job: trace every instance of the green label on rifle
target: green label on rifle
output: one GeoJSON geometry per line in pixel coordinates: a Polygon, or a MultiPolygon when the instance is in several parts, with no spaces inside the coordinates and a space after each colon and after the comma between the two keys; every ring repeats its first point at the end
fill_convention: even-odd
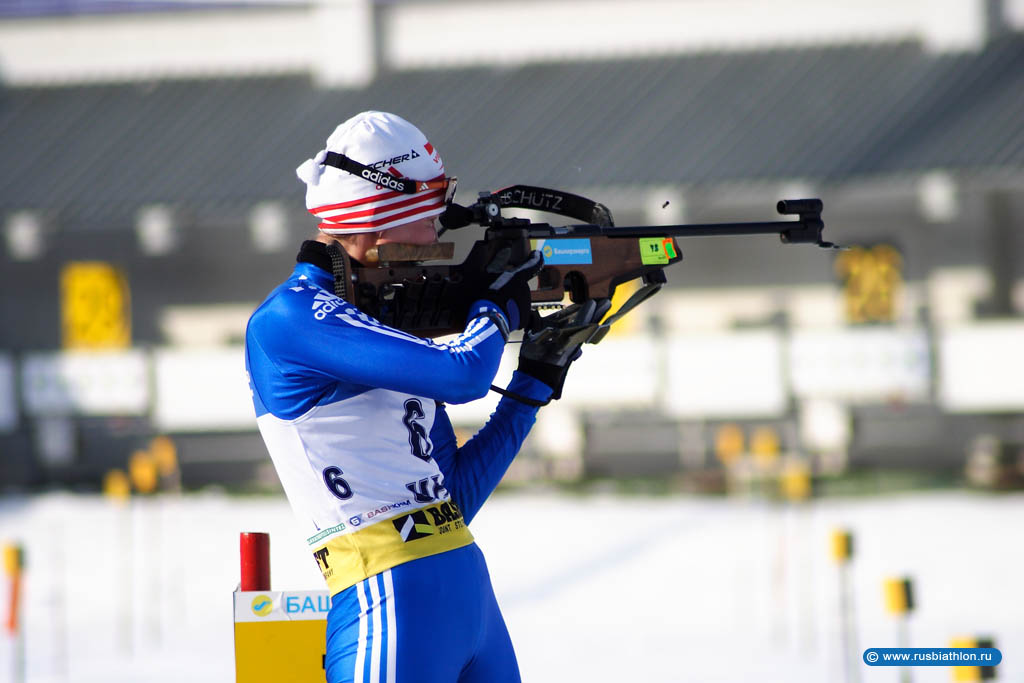
{"type": "Polygon", "coordinates": [[[639,238],[639,245],[642,264],[647,265],[667,265],[671,259],[676,257],[676,252],[674,243],[672,237],[656,237],[652,238],[639,238]]]}

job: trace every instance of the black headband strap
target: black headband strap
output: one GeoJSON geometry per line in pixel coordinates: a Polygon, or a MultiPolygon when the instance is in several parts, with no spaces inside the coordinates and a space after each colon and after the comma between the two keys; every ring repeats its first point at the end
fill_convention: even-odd
{"type": "Polygon", "coordinates": [[[406,194],[414,194],[416,190],[416,181],[397,177],[389,173],[372,168],[354,160],[342,154],[328,151],[323,164],[334,167],[373,183],[406,194]]]}

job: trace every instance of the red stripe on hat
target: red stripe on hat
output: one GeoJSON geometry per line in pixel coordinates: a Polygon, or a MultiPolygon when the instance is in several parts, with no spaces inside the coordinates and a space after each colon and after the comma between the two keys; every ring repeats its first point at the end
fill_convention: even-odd
{"type": "MultiPolygon", "coordinates": [[[[315,207],[308,209],[310,213],[317,214],[321,212],[336,209],[347,208],[360,205],[394,198],[406,194],[398,191],[390,191],[363,198],[332,204],[315,207]]],[[[444,180],[444,173],[428,180],[431,181],[444,180]]]]}
{"type": "Polygon", "coordinates": [[[316,214],[320,212],[336,209],[345,208],[386,200],[403,195],[404,193],[393,191],[379,194],[364,198],[339,203],[320,206],[309,209],[310,212],[316,214]]]}
{"type": "Polygon", "coordinates": [[[337,222],[347,221],[353,218],[360,218],[374,216],[420,203],[430,199],[443,200],[443,194],[441,190],[427,193],[419,193],[399,202],[395,202],[382,206],[331,216],[319,216],[325,220],[337,222]]]}
{"type": "Polygon", "coordinates": [[[404,176],[393,166],[389,166],[388,170],[388,174],[389,173],[394,176],[399,178],[403,178],[404,176]]]}
{"type": "Polygon", "coordinates": [[[425,143],[424,147],[430,156],[434,153],[434,148],[429,141],[425,143]]]}
{"type": "Polygon", "coordinates": [[[390,216],[372,221],[361,223],[337,223],[330,220],[326,220],[320,223],[320,229],[336,229],[373,229],[397,221],[416,216],[443,206],[443,202],[439,202],[432,206],[418,207],[414,209],[390,216]]]}
{"type": "Polygon", "coordinates": [[[383,224],[404,218],[419,213],[426,212],[443,207],[443,201],[436,201],[425,205],[415,207],[396,213],[389,215],[374,215],[372,220],[357,224],[350,222],[350,219],[367,218],[372,216],[352,215],[337,217],[321,218],[326,222],[347,227],[353,227],[359,225],[366,226],[383,224]]]}

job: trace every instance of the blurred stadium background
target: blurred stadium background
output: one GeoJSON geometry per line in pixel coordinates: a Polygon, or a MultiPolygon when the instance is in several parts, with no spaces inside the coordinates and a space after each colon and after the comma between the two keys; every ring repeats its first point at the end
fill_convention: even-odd
{"type": "MultiPolygon", "coordinates": [[[[578,192],[609,206],[619,225],[772,219],[776,199],[819,195],[825,202],[826,238],[852,247],[839,253],[783,246],[770,237],[682,240],[684,263],[667,271],[669,285],[578,361],[563,400],[544,409],[509,482],[610,482],[627,489],[803,496],[929,487],[1020,488],[1024,482],[1024,6],[1024,0],[774,0],[503,1],[465,0],[329,0],[298,2],[135,2],[111,0],[0,0],[0,265],[0,484],[9,502],[25,491],[118,489],[110,471],[125,469],[137,489],[223,487],[235,491],[278,490],[255,425],[240,351],[246,317],[289,271],[298,245],[313,230],[293,168],[317,151],[336,124],[364,108],[394,111],[426,130],[461,183],[457,202],[518,181],[578,192]]],[[[479,427],[497,400],[493,397],[450,411],[465,436],[479,427]]],[[[460,257],[476,235],[456,233],[460,257]]],[[[1020,521],[1020,500],[1000,515],[1020,521]]]]}
{"type": "MultiPolygon", "coordinates": [[[[317,150],[336,123],[367,107],[396,111],[428,131],[461,181],[461,201],[471,201],[477,191],[523,182],[577,191],[609,205],[619,225],[771,219],[776,198],[822,196],[828,237],[854,249],[833,253],[782,247],[770,237],[685,241],[684,264],[669,271],[669,289],[624,321],[613,340],[588,350],[563,401],[544,412],[521,466],[562,477],[694,474],[702,486],[721,487],[718,471],[747,452],[806,458],[816,473],[892,469],[960,476],[974,447],[1006,471],[990,477],[1021,479],[1015,465],[1024,436],[1024,257],[1018,226],[1024,211],[1024,3],[953,0],[938,3],[648,2],[621,8],[608,3],[334,2],[254,3],[102,2],[0,2],[0,137],[4,151],[0,195],[4,226],[0,361],[0,479],[8,486],[98,487],[104,473],[157,434],[175,439],[185,486],[275,482],[251,416],[239,347],[248,313],[288,270],[297,245],[313,228],[292,169],[317,150]]],[[[466,430],[489,412],[487,401],[455,413],[466,430]]]]}

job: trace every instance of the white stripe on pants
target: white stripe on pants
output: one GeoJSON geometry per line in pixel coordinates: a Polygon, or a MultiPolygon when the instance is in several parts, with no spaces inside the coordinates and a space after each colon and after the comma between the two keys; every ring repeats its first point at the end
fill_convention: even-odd
{"type": "Polygon", "coordinates": [[[357,594],[360,606],[359,631],[354,676],[355,683],[363,683],[366,673],[366,655],[369,648],[369,682],[374,683],[381,683],[382,640],[384,631],[387,630],[386,683],[396,683],[397,651],[397,635],[394,590],[391,571],[389,568],[383,574],[384,592],[382,596],[376,575],[357,584],[357,594]],[[373,623],[371,636],[369,622],[371,618],[373,623]]]}

